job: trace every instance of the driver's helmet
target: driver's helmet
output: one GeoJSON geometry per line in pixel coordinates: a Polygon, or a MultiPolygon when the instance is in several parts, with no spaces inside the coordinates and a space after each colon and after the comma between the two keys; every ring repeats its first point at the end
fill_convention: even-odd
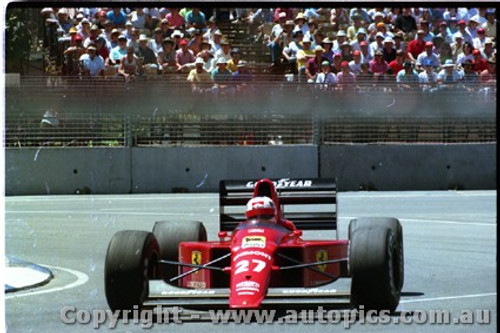
{"type": "Polygon", "coordinates": [[[246,216],[248,219],[258,217],[262,217],[267,219],[271,219],[275,217],[276,211],[276,207],[273,201],[269,197],[263,196],[258,196],[249,200],[247,204],[246,212],[246,216]]]}

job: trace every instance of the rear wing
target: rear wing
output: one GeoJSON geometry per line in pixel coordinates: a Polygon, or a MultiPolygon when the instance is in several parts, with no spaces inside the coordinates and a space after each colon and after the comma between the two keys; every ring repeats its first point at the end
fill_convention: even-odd
{"type": "MultiPolygon", "coordinates": [[[[272,180],[275,186],[278,198],[282,209],[282,213],[285,218],[293,222],[298,229],[303,230],[337,230],[337,188],[335,179],[282,179],[272,180]]],[[[245,205],[252,197],[256,181],[242,180],[221,180],[219,186],[219,203],[220,231],[233,231],[239,222],[245,221],[245,205]]]]}

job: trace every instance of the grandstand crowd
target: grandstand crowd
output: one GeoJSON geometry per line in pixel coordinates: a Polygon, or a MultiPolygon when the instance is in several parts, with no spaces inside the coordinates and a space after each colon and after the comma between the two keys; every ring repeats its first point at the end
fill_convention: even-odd
{"type": "Polygon", "coordinates": [[[496,16],[494,8],[399,8],[213,8],[42,8],[41,13],[44,23],[44,46],[53,72],[60,75],[85,76],[124,77],[126,81],[134,77],[168,77],[172,73],[181,74],[194,85],[210,84],[219,87],[235,82],[245,84],[261,73],[279,74],[284,80],[313,83],[325,88],[340,89],[346,84],[365,82],[396,82],[400,89],[409,89],[412,84],[419,84],[428,89],[469,84],[496,85],[496,16]],[[264,67],[254,57],[235,46],[223,27],[245,26],[249,34],[244,43],[262,45],[261,51],[269,56],[264,67]]]}

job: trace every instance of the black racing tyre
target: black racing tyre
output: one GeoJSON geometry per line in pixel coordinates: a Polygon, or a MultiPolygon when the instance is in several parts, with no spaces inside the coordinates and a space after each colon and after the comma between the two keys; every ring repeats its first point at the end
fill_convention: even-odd
{"type": "MultiPolygon", "coordinates": [[[[153,228],[153,233],[158,241],[160,249],[160,258],[164,260],[177,261],[179,260],[179,245],[181,242],[194,241],[207,241],[207,233],[205,227],[201,222],[195,221],[157,221],[153,228]]],[[[160,273],[163,278],[167,280],[177,275],[178,270],[176,266],[168,265],[160,265],[160,273]]]]}
{"type": "Polygon", "coordinates": [[[399,261],[398,244],[397,239],[392,230],[389,228],[372,224],[356,230],[351,236],[349,247],[349,264],[352,277],[351,288],[351,304],[357,307],[363,305],[365,310],[388,310],[391,312],[395,311],[399,303],[401,293],[399,277],[399,261]]]}
{"type": "Polygon", "coordinates": [[[144,301],[147,297],[149,293],[149,279],[157,277],[159,251],[159,247],[156,239],[151,232],[130,230],[116,232],[108,245],[105,261],[105,293],[108,304],[113,311],[118,310],[133,310],[135,305],[141,308],[144,301]]]}
{"type": "Polygon", "coordinates": [[[404,256],[403,235],[403,231],[402,226],[399,220],[395,218],[385,217],[366,217],[362,218],[357,218],[350,221],[348,229],[348,239],[350,240],[353,234],[357,229],[373,225],[385,227],[390,228],[396,236],[398,243],[398,248],[400,260],[399,273],[399,288],[402,289],[404,284],[404,256]]]}

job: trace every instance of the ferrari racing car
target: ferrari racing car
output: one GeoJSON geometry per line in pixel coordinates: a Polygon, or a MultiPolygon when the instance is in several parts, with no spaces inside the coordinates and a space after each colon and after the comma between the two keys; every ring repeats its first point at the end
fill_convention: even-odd
{"type": "Polygon", "coordinates": [[[349,222],[348,239],[339,239],[337,228],[337,187],[334,179],[278,180],[261,179],[257,181],[244,181],[226,180],[220,182],[219,197],[219,230],[217,240],[207,241],[207,233],[203,223],[196,221],[157,221],[151,232],[132,230],[118,231],[110,240],[105,261],[105,292],[108,304],[113,311],[152,307],[159,305],[202,309],[217,307],[239,309],[253,309],[268,306],[333,306],[341,304],[368,309],[394,311],[399,303],[404,277],[403,235],[401,223],[395,218],[358,218],[349,222]],[[302,231],[317,230],[332,233],[331,240],[306,240],[302,231]],[[351,278],[350,290],[338,291],[334,282],[341,278],[351,278]]]}

